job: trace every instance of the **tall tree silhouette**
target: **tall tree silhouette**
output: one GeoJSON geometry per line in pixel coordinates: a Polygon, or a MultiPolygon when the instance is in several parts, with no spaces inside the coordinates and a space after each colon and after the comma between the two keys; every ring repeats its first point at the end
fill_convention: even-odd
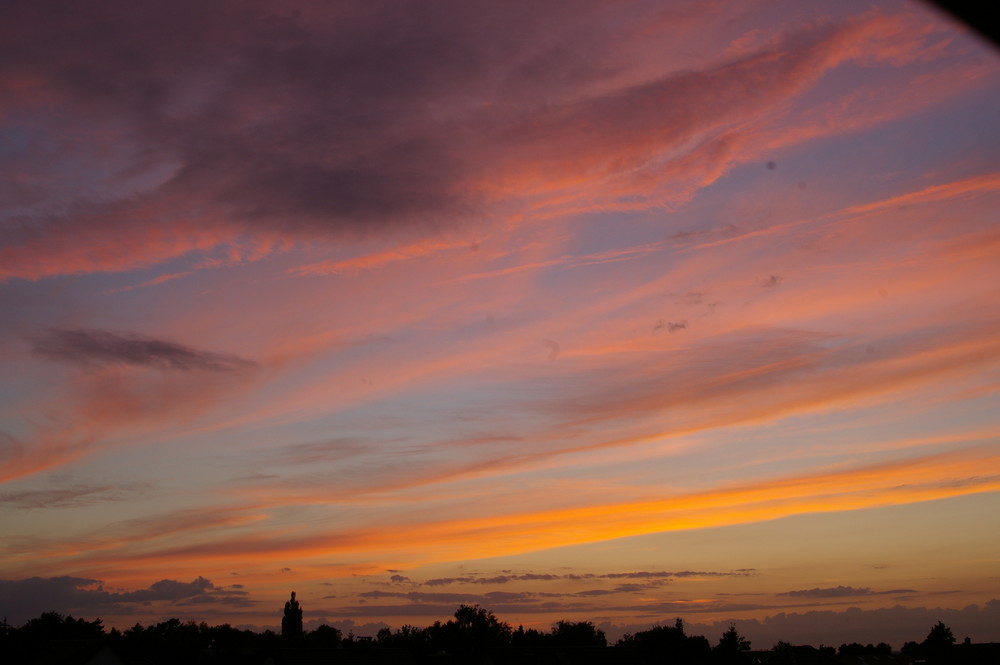
{"type": "Polygon", "coordinates": [[[751,644],[737,629],[735,624],[731,624],[728,630],[723,633],[718,644],[713,649],[713,661],[717,663],[740,663],[745,661],[743,653],[750,650],[751,644]]]}
{"type": "Polygon", "coordinates": [[[750,641],[740,634],[736,628],[735,624],[731,624],[728,630],[723,633],[718,644],[715,648],[717,651],[729,652],[749,651],[751,647],[750,641]]]}
{"type": "Polygon", "coordinates": [[[303,636],[303,612],[298,601],[296,599],[296,593],[292,590],[290,600],[285,602],[281,628],[282,637],[291,638],[298,638],[303,636]]]}
{"type": "Polygon", "coordinates": [[[945,657],[956,640],[950,628],[939,620],[931,629],[926,638],[920,645],[925,656],[937,661],[944,662],[945,657]]]}

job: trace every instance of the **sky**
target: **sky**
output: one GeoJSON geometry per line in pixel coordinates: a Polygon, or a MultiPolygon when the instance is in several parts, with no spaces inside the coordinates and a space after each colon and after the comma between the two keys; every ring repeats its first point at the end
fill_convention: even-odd
{"type": "Polygon", "coordinates": [[[732,621],[760,648],[777,642],[826,643],[921,640],[938,619],[974,641],[1000,641],[1000,380],[1000,60],[993,46],[921,3],[837,1],[315,2],[198,1],[69,3],[17,0],[0,5],[0,609],[15,626],[49,609],[122,627],[170,618],[276,629],[288,592],[296,590],[309,628],[325,622],[360,634],[447,619],[460,603],[480,603],[508,623],[546,630],[557,620],[590,620],[615,637],[680,617],[713,642],[732,621]]]}

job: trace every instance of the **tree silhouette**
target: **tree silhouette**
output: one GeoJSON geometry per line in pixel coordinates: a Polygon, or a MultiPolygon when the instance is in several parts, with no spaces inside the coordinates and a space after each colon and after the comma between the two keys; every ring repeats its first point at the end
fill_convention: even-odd
{"type": "Polygon", "coordinates": [[[478,605],[462,605],[454,612],[454,619],[442,625],[437,621],[430,629],[431,641],[438,650],[472,653],[478,653],[485,649],[511,645],[512,628],[504,622],[499,621],[492,611],[482,608],[478,605]]]}
{"type": "Polygon", "coordinates": [[[560,620],[553,626],[552,638],[555,645],[570,647],[607,647],[607,640],[604,632],[596,628],[591,621],[569,622],[560,620]]]}
{"type": "Polygon", "coordinates": [[[728,630],[723,633],[718,644],[715,648],[716,651],[733,653],[743,651],[749,651],[751,647],[751,642],[741,635],[736,628],[735,624],[731,624],[728,630]]]}
{"type": "Polygon", "coordinates": [[[923,643],[923,646],[929,649],[938,649],[950,646],[954,644],[956,640],[950,628],[946,626],[943,622],[938,621],[931,629],[923,643]]]}
{"type": "Polygon", "coordinates": [[[702,636],[689,636],[685,634],[683,621],[678,617],[673,626],[657,626],[648,630],[626,635],[617,642],[616,647],[637,651],[640,662],[658,665],[677,665],[699,664],[708,662],[711,650],[708,640],[702,636]]]}
{"type": "Polygon", "coordinates": [[[303,612],[298,601],[296,599],[296,593],[292,590],[290,600],[285,602],[281,628],[281,633],[283,638],[300,638],[303,634],[303,612]]]}
{"type": "Polygon", "coordinates": [[[928,657],[936,661],[943,661],[944,657],[956,641],[951,629],[939,620],[931,629],[926,638],[920,645],[920,649],[925,657],[928,657]]]}
{"type": "Polygon", "coordinates": [[[750,641],[740,634],[736,628],[735,624],[731,624],[728,630],[723,633],[718,643],[712,650],[712,662],[721,664],[740,663],[748,662],[745,655],[751,648],[750,641]]]}

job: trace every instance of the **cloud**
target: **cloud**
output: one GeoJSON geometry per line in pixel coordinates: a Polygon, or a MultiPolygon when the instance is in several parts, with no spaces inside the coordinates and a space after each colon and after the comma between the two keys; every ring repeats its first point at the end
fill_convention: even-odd
{"type": "Polygon", "coordinates": [[[425,581],[423,584],[427,586],[444,586],[459,583],[474,583],[478,578],[466,576],[462,577],[434,578],[425,581]]]}
{"type": "Polygon", "coordinates": [[[690,634],[721,635],[732,623],[757,646],[765,648],[793,634],[800,643],[834,645],[853,642],[866,643],[888,642],[897,649],[907,641],[922,641],[935,623],[941,621],[950,627],[959,641],[968,635],[974,642],[994,640],[997,622],[1000,617],[1000,600],[993,599],[981,606],[972,605],[959,609],[897,606],[877,609],[866,609],[854,607],[841,611],[826,610],[773,614],[760,620],[735,618],[722,620],[707,624],[685,623],[690,634]]]}
{"type": "MultiPolygon", "coordinates": [[[[123,0],[54,15],[43,7],[3,7],[0,58],[11,81],[2,110],[16,120],[31,149],[7,158],[17,175],[0,249],[0,277],[40,278],[50,275],[137,268],[193,252],[227,250],[248,261],[296,242],[400,232],[403,251],[366,259],[315,263],[301,271],[314,274],[363,269],[409,258],[411,242],[459,226],[528,214],[560,214],[571,210],[676,206],[741,162],[760,159],[769,123],[787,124],[788,104],[810,90],[826,71],[850,62],[897,64],[924,53],[931,37],[914,16],[871,12],[840,21],[821,21],[722,56],[670,71],[656,43],[680,24],[696,35],[715,29],[715,18],[689,8],[676,9],[668,21],[650,19],[662,11],[656,2],[636,2],[610,16],[604,2],[574,2],[571,18],[561,4],[509,2],[491,8],[459,2],[396,6],[388,13],[381,3],[289,4],[278,11],[261,3],[175,1],[134,7],[123,0]]],[[[827,123],[806,138],[843,131],[837,123],[827,123]]]]}
{"type": "Polygon", "coordinates": [[[10,492],[0,492],[0,504],[6,504],[19,509],[62,508],[67,508],[91,505],[97,503],[128,500],[147,488],[143,485],[114,485],[100,486],[80,485],[40,490],[26,490],[10,492]]]}
{"type": "Polygon", "coordinates": [[[186,583],[164,578],[143,589],[131,591],[108,591],[99,580],[67,576],[50,578],[34,577],[18,580],[0,580],[0,614],[7,616],[12,623],[18,625],[47,611],[81,614],[91,616],[107,612],[126,613],[139,605],[158,603],[177,605],[208,602],[239,607],[248,607],[255,604],[246,591],[232,587],[218,587],[202,576],[186,583]]]}
{"type": "Polygon", "coordinates": [[[109,448],[165,438],[178,427],[219,406],[234,395],[247,392],[256,385],[255,363],[232,355],[199,350],[171,342],[135,335],[123,335],[84,329],[48,331],[33,343],[34,351],[39,356],[79,366],[86,370],[66,377],[41,401],[33,406],[40,417],[31,419],[18,439],[0,440],[0,455],[7,461],[0,469],[0,479],[6,480],[31,475],[66,464],[109,448]]]}
{"type": "Polygon", "coordinates": [[[666,329],[669,334],[681,330],[686,329],[688,325],[687,321],[684,320],[675,322],[669,321],[665,322],[661,319],[656,322],[653,328],[653,333],[666,329]]]}
{"type": "Polygon", "coordinates": [[[472,594],[440,593],[430,593],[413,591],[409,592],[390,592],[378,590],[359,593],[359,597],[374,599],[391,598],[403,598],[419,604],[435,603],[468,604],[481,603],[489,598],[489,594],[482,595],[472,594]]]}
{"type": "Polygon", "coordinates": [[[885,591],[874,591],[867,587],[857,587],[839,585],[835,587],[806,589],[790,591],[776,594],[780,596],[815,598],[823,598],[854,597],[876,595],[888,595],[909,594],[916,593],[916,590],[910,589],[897,589],[885,591]]]}
{"type": "Polygon", "coordinates": [[[164,370],[231,372],[253,367],[254,363],[236,356],[199,350],[159,339],[132,334],[121,335],[102,330],[82,329],[53,329],[47,331],[32,343],[33,350],[38,355],[59,361],[87,365],[103,365],[118,364],[146,366],[164,370]]]}
{"type": "Polygon", "coordinates": [[[676,578],[701,577],[743,577],[753,575],[757,572],[753,569],[740,569],[735,571],[726,572],[710,571],[696,571],[684,570],[675,572],[663,571],[636,571],[624,572],[577,574],[528,573],[503,575],[486,577],[480,576],[468,576],[428,579],[422,583],[427,586],[442,586],[454,584],[504,584],[517,581],[527,582],[540,581],[614,579],[635,579],[661,581],[676,578]]]}

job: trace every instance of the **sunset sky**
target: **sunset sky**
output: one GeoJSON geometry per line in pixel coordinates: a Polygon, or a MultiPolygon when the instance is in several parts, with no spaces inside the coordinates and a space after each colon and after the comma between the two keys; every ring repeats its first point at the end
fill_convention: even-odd
{"type": "Polygon", "coordinates": [[[758,648],[777,642],[920,641],[938,619],[974,641],[1000,641],[1000,63],[995,47],[921,3],[885,1],[588,1],[86,2],[12,1],[0,6],[0,612],[16,625],[49,609],[122,627],[170,618],[276,629],[288,591],[297,590],[309,628],[324,622],[358,633],[449,618],[459,603],[481,603],[509,623],[547,630],[555,620],[592,620],[613,637],[679,616],[714,642],[732,619],[758,648]]]}

